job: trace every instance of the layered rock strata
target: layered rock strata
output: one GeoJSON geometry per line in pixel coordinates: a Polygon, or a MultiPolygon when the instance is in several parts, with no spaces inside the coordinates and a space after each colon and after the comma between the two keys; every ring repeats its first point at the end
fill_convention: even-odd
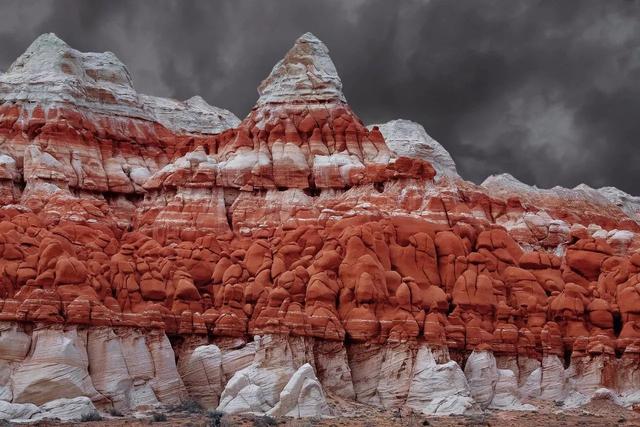
{"type": "Polygon", "coordinates": [[[472,413],[490,409],[531,410],[537,399],[579,403],[603,395],[630,406],[640,398],[640,241],[636,199],[612,188],[536,189],[505,175],[490,177],[481,186],[462,180],[451,157],[420,125],[402,120],[367,128],[348,105],[327,47],[310,33],[301,36],[260,86],[257,104],[243,121],[197,97],[181,102],[137,94],[125,66],[112,54],[79,53],[51,34],[39,37],[0,79],[0,406],[0,416],[6,419],[44,417],[51,400],[86,398],[95,406],[126,411],[192,399],[209,408],[296,417],[332,415],[332,400],[351,400],[388,409],[408,408],[430,414],[472,413]]]}

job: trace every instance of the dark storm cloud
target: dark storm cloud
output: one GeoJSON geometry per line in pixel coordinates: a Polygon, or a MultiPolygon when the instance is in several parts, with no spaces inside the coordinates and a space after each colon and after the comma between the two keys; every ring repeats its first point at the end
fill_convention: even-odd
{"type": "Polygon", "coordinates": [[[230,109],[243,118],[257,99],[256,87],[299,35],[310,30],[327,44],[341,76],[350,105],[368,124],[404,117],[418,122],[451,152],[463,177],[481,182],[490,173],[508,172],[527,183],[547,187],[558,184],[571,187],[581,182],[594,186],[613,185],[633,194],[640,194],[640,2],[625,0],[574,0],[522,1],[518,0],[330,1],[293,0],[267,1],[21,1],[0,2],[0,68],[6,69],[39,33],[53,31],[79,50],[113,51],[128,65],[138,91],[183,99],[199,93],[212,104],[230,109]]]}

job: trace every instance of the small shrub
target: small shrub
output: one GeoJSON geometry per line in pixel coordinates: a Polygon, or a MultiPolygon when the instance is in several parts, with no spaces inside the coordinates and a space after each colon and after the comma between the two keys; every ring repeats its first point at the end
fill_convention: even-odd
{"type": "Polygon", "coordinates": [[[202,413],[204,410],[202,406],[198,402],[194,400],[187,400],[170,408],[170,412],[179,412],[198,413],[202,413]]]}
{"type": "Polygon", "coordinates": [[[118,410],[114,408],[112,408],[111,410],[110,408],[109,414],[114,417],[123,417],[124,415],[118,410]]]}
{"type": "Polygon", "coordinates": [[[167,421],[167,417],[166,415],[162,413],[154,412],[152,415],[152,421],[155,422],[162,422],[167,421]]]}
{"type": "Polygon", "coordinates": [[[267,415],[262,415],[264,416],[258,416],[254,417],[253,422],[254,420],[254,427],[266,427],[274,426],[278,425],[276,419],[272,417],[267,415]]]}
{"type": "Polygon", "coordinates": [[[222,425],[222,419],[224,415],[224,413],[220,411],[214,410],[216,411],[209,411],[207,415],[210,420],[210,426],[213,427],[221,427],[222,425]]]}
{"type": "Polygon", "coordinates": [[[103,419],[101,415],[96,411],[95,410],[88,413],[83,414],[81,417],[81,422],[102,421],[103,419]]]}

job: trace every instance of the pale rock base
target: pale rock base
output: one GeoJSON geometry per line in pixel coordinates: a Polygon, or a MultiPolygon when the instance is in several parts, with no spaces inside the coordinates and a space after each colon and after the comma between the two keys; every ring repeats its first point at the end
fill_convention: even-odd
{"type": "Polygon", "coordinates": [[[127,367],[128,374],[131,378],[133,383],[128,396],[129,408],[136,408],[142,406],[152,406],[160,403],[151,386],[151,382],[155,375],[154,363],[144,334],[141,330],[126,328],[119,329],[113,329],[121,343],[122,356],[127,367]]]}
{"type": "Polygon", "coordinates": [[[31,338],[16,322],[0,322],[0,400],[10,401],[13,399],[12,384],[12,377],[16,369],[28,354],[31,343],[31,338]]]}
{"type": "Polygon", "coordinates": [[[40,412],[40,408],[35,405],[30,403],[24,404],[14,403],[10,403],[6,401],[0,400],[0,420],[28,419],[40,412]]]}
{"type": "Polygon", "coordinates": [[[59,420],[63,422],[69,422],[80,421],[84,416],[97,411],[91,400],[87,397],[82,396],[71,399],[62,398],[51,401],[44,404],[39,407],[33,404],[23,404],[0,401],[0,420],[6,420],[17,423],[32,423],[45,420],[59,420]]]}
{"type": "Polygon", "coordinates": [[[0,327],[0,400],[40,405],[58,399],[71,399],[84,396],[100,406],[113,407],[121,411],[160,404],[175,404],[187,399],[186,390],[176,368],[174,352],[168,339],[164,333],[156,330],[146,331],[137,328],[83,327],[57,325],[35,328],[30,336],[17,322],[4,322],[0,327]]]}
{"type": "Polygon", "coordinates": [[[357,343],[347,347],[349,362],[355,395],[358,402],[375,406],[382,407],[382,403],[377,390],[383,354],[383,346],[372,344],[357,343]]]}
{"type": "Polygon", "coordinates": [[[490,409],[509,410],[516,410],[529,411],[536,410],[536,406],[521,403],[517,396],[518,396],[518,386],[516,377],[513,371],[505,369],[498,369],[498,379],[495,385],[493,397],[489,406],[490,409]]]}
{"type": "Polygon", "coordinates": [[[498,371],[495,358],[491,352],[485,351],[474,351],[468,358],[466,362],[464,372],[470,387],[471,393],[474,399],[483,409],[489,406],[493,398],[496,385],[498,381],[498,371]]]}
{"type": "Polygon", "coordinates": [[[306,363],[295,372],[280,394],[280,400],[268,413],[268,415],[275,416],[287,416],[296,418],[307,417],[315,417],[325,415],[331,415],[330,409],[326,401],[324,393],[311,365],[306,363]]]}
{"type": "Polygon", "coordinates": [[[253,412],[264,413],[275,407],[280,398],[280,394],[298,368],[308,361],[313,362],[313,357],[311,341],[301,337],[290,337],[266,335],[255,338],[256,350],[254,361],[248,366],[236,372],[227,384],[221,396],[218,410],[228,413],[253,412]]]}
{"type": "Polygon", "coordinates": [[[64,422],[80,421],[82,417],[96,411],[96,408],[88,397],[81,396],[71,399],[59,399],[46,403],[40,407],[41,412],[31,419],[31,420],[35,421],[43,419],[58,419],[64,422]]]}
{"type": "Polygon", "coordinates": [[[294,417],[323,416],[330,414],[326,399],[350,400],[387,409],[409,408],[430,415],[471,414],[486,409],[509,410],[535,410],[535,406],[521,403],[523,398],[558,401],[565,409],[581,406],[594,399],[607,399],[624,407],[640,403],[637,360],[630,357],[616,359],[611,355],[589,355],[573,358],[567,370],[558,356],[546,354],[541,361],[524,356],[506,355],[495,357],[490,351],[475,351],[468,356],[464,370],[450,358],[446,348],[413,343],[349,344],[306,337],[275,335],[256,336],[249,344],[244,338],[217,338],[212,345],[204,334],[184,336],[173,349],[167,336],[162,331],[123,327],[41,326],[28,326],[15,322],[0,322],[0,419],[41,419],[59,411],[77,414],[96,405],[103,409],[114,407],[122,412],[161,405],[173,405],[192,398],[208,409],[215,408],[228,413],[250,412],[294,417]]]}
{"type": "MultiPolygon", "coordinates": [[[[569,388],[574,391],[586,396],[590,397],[599,389],[609,384],[605,384],[605,374],[607,369],[613,369],[614,360],[610,360],[604,355],[599,355],[595,356],[587,356],[573,359],[569,367],[565,372],[569,388]]],[[[613,377],[613,372],[608,377],[613,377]]]]}
{"type": "Polygon", "coordinates": [[[473,398],[482,408],[509,410],[535,410],[534,405],[522,404],[519,398],[518,381],[514,372],[510,369],[498,369],[496,359],[492,353],[488,351],[474,351],[467,360],[464,371],[468,381],[473,398]]]}
{"type": "Polygon", "coordinates": [[[428,415],[440,415],[463,414],[477,411],[466,377],[458,364],[454,361],[438,364],[431,349],[427,345],[423,345],[419,348],[416,358],[413,373],[406,404],[410,408],[428,415]]]}
{"type": "Polygon", "coordinates": [[[388,343],[384,345],[354,344],[348,346],[349,362],[356,398],[359,402],[388,409],[401,407],[405,402],[411,380],[415,355],[415,351],[409,343],[388,343]]]}
{"type": "Polygon", "coordinates": [[[529,376],[520,390],[521,395],[532,398],[557,401],[563,400],[567,394],[566,387],[565,370],[561,360],[555,355],[543,356],[543,359],[540,368],[535,369],[529,376]]]}
{"type": "Polygon", "coordinates": [[[343,399],[354,400],[356,397],[354,389],[351,370],[349,366],[347,354],[346,350],[342,342],[322,341],[316,341],[314,345],[314,353],[318,377],[325,391],[343,399]]]}
{"type": "Polygon", "coordinates": [[[218,347],[214,345],[197,346],[192,352],[179,360],[178,367],[178,371],[186,387],[189,396],[206,408],[214,408],[218,406],[219,402],[219,398],[223,389],[222,354],[218,347]]]}
{"type": "Polygon", "coordinates": [[[226,350],[222,350],[221,361],[221,365],[223,378],[222,381],[226,384],[234,374],[250,365],[254,361],[256,352],[256,342],[251,342],[239,348],[235,348],[226,350]]]}
{"type": "MultiPolygon", "coordinates": [[[[121,339],[117,336],[111,328],[104,327],[90,330],[88,334],[87,351],[90,362],[89,371],[94,387],[103,395],[110,399],[114,407],[119,410],[137,406],[139,399],[132,398],[136,394],[134,390],[134,381],[129,372],[121,339]]],[[[154,403],[154,398],[147,403],[154,403]]]]}
{"type": "Polygon", "coordinates": [[[86,333],[78,331],[76,327],[49,327],[33,331],[31,349],[29,355],[16,370],[12,376],[13,388],[13,403],[27,403],[42,404],[58,398],[73,398],[79,396],[87,396],[96,402],[105,398],[95,390],[88,371],[89,361],[86,349],[87,337],[86,333]]]}
{"type": "Polygon", "coordinates": [[[177,370],[174,353],[168,338],[163,332],[157,331],[152,331],[146,335],[147,344],[152,357],[155,374],[151,382],[151,386],[156,396],[161,403],[166,404],[178,404],[188,397],[187,392],[182,380],[179,375],[177,370]]]}
{"type": "Polygon", "coordinates": [[[531,357],[516,355],[502,355],[498,356],[495,356],[497,368],[511,370],[514,374],[519,388],[523,386],[533,371],[541,367],[541,361],[531,357]]]}

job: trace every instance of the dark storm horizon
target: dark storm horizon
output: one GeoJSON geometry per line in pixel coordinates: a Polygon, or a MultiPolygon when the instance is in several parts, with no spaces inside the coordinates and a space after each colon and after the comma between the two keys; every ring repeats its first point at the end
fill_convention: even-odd
{"type": "Polygon", "coordinates": [[[40,33],[55,32],[71,46],[82,51],[112,51],[128,66],[138,92],[184,99],[199,94],[211,104],[229,109],[242,118],[247,114],[257,99],[256,87],[302,32],[311,31],[327,44],[343,83],[345,96],[356,113],[368,124],[401,118],[417,121],[452,154],[462,177],[479,183],[490,174],[508,172],[525,183],[546,188],[556,185],[571,187],[583,182],[593,187],[614,186],[634,195],[640,195],[640,121],[636,117],[640,108],[640,3],[636,1],[442,1],[326,1],[322,3],[296,0],[272,2],[227,1],[213,2],[146,1],[92,2],[61,0],[53,2],[9,0],[0,4],[0,70],[5,71],[40,33]]]}

